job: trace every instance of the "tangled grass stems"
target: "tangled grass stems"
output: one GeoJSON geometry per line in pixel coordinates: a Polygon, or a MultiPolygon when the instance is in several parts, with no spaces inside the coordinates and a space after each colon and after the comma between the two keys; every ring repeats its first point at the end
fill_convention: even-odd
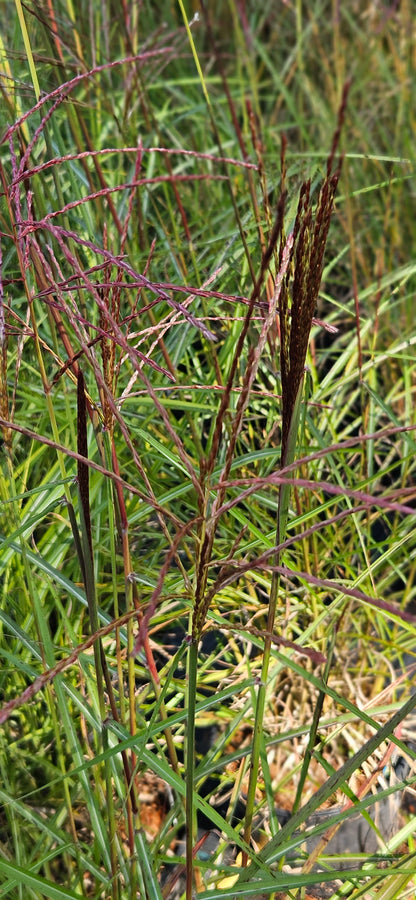
{"type": "MultiPolygon", "coordinates": [[[[406,701],[376,701],[402,659],[413,650],[414,536],[411,524],[414,505],[414,390],[410,192],[411,131],[406,124],[411,32],[404,7],[379,22],[377,10],[341,9],[342,28],[315,3],[301,16],[267,2],[262,7],[232,3],[218,15],[205,3],[199,21],[174,5],[165,8],[166,29],[150,9],[123,6],[117,25],[98,7],[93,22],[75,21],[71,4],[51,2],[47,11],[23,9],[29,44],[5,28],[2,92],[8,119],[1,137],[0,423],[2,434],[0,561],[3,595],[0,642],[3,734],[0,739],[4,810],[0,815],[2,891],[17,899],[25,889],[33,896],[155,897],[205,891],[212,897],[234,894],[223,878],[240,876],[237,893],[291,891],[326,878],[315,872],[280,873],[280,859],[297,846],[292,830],[308,816],[308,797],[315,807],[360,764],[412,706],[406,701]],[[241,874],[222,842],[207,863],[202,854],[214,828],[251,861],[241,874]],[[170,801],[161,818],[152,819],[146,798],[151,774],[154,800],[164,784],[170,801]],[[273,804],[282,796],[297,810],[289,828],[278,833],[273,804]],[[233,792],[227,812],[209,782],[214,775],[233,792]],[[340,176],[337,148],[344,114],[348,122],[344,168],[340,176]],[[262,815],[265,844],[260,856],[248,837],[262,815]],[[194,763],[194,722],[197,741],[207,728],[213,740],[194,763]],[[238,795],[248,796],[245,831],[240,831],[238,795]],[[341,101],[341,112],[327,163],[327,138],[341,101]],[[182,857],[182,828],[188,823],[187,872],[182,857]],[[347,111],[341,85],[353,75],[347,111]],[[311,725],[322,743],[316,747],[305,737],[311,725]],[[308,396],[303,391],[305,362],[310,370],[308,396]],[[319,675],[334,642],[333,664],[319,675]],[[342,185],[328,231],[339,176],[342,185]],[[75,385],[83,418],[77,424],[75,385]]],[[[387,870],[389,892],[403,891],[411,881],[410,855],[387,870]]],[[[342,887],[358,897],[368,875],[361,872],[342,887]]],[[[375,864],[364,888],[374,897],[379,887],[375,864]]],[[[357,788],[360,809],[374,802],[357,788]]]]}

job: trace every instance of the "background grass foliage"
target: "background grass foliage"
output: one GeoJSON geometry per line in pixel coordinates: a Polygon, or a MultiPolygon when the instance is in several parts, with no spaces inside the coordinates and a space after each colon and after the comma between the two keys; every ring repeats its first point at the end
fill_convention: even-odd
{"type": "MultiPolygon", "coordinates": [[[[415,652],[416,485],[415,231],[416,39],[413,3],[247,0],[139,3],[3,0],[0,54],[1,124],[1,261],[0,338],[1,365],[0,680],[0,896],[11,898],[87,898],[235,897],[302,897],[335,875],[281,867],[286,853],[297,844],[293,831],[324,801],[353,795],[366,807],[357,772],[369,778],[393,751],[386,739],[411,711],[410,686],[399,674],[415,652]],[[279,832],[274,804],[297,810],[289,826],[279,832]],[[213,857],[203,850],[210,827],[220,838],[213,857]],[[208,803],[219,783],[230,805],[208,803]],[[242,817],[237,800],[248,797],[242,817]]],[[[411,824],[384,851],[385,869],[362,860],[339,876],[337,896],[392,898],[413,895],[414,849],[411,824]]],[[[407,720],[394,740],[410,736],[407,720]]]]}

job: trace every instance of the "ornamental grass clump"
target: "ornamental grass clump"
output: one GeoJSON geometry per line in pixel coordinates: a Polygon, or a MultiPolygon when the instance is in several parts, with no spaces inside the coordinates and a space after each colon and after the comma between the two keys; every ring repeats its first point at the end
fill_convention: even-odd
{"type": "MultiPolygon", "coordinates": [[[[225,897],[300,890],[328,874],[293,870],[305,822],[320,822],[310,840],[316,850],[326,824],[315,812],[337,792],[337,822],[366,810],[389,799],[398,786],[387,782],[374,796],[370,791],[401,737],[392,734],[415,701],[393,691],[403,660],[414,651],[414,488],[415,472],[412,286],[410,176],[411,140],[404,127],[409,72],[398,54],[410,46],[404,7],[393,11],[397,72],[386,62],[386,26],[367,10],[368,41],[361,43],[362,13],[341,7],[342,30],[322,13],[322,4],[230,3],[217,11],[206,2],[190,22],[184,4],[123,4],[117,15],[103,3],[76,17],[70,3],[53,0],[40,10],[7,0],[0,73],[4,120],[0,132],[0,503],[0,696],[0,845],[0,893],[7,897],[177,900],[185,896],[225,897]],[[346,119],[341,179],[340,133],[346,119]],[[363,766],[364,782],[348,781],[363,766]],[[329,155],[326,137],[336,129],[329,155]],[[351,87],[341,88],[352,67],[351,87]]],[[[353,897],[365,887],[374,898],[380,877],[375,861],[348,871],[334,859],[333,869],[353,897]]],[[[396,833],[388,848],[380,845],[390,890],[411,880],[411,853],[395,868],[396,833]]]]}

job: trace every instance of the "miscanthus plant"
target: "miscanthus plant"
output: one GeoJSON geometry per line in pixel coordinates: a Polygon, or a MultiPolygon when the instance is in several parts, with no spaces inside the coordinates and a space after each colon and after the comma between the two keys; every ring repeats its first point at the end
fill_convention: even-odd
{"type": "MultiPolygon", "coordinates": [[[[381,871],[375,858],[356,860],[353,870],[315,872],[316,857],[290,866],[299,826],[327,800],[371,810],[371,787],[394,752],[408,752],[414,701],[405,674],[415,655],[415,462],[414,245],[412,161],[412,27],[411,5],[388,9],[366,4],[291,3],[166,4],[79,5],[63,1],[24,7],[9,0],[1,5],[1,203],[0,386],[1,467],[0,576],[1,732],[0,895],[15,898],[127,898],[296,896],[329,880],[338,895],[396,898],[413,891],[412,826],[403,818],[389,847],[380,841],[381,871]],[[275,806],[293,810],[291,820],[280,830],[275,806]]],[[[377,799],[405,786],[387,781],[377,799]]]]}

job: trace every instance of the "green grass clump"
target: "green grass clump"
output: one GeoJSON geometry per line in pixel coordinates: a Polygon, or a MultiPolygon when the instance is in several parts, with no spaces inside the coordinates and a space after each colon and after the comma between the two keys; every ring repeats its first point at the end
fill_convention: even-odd
{"type": "Polygon", "coordinates": [[[41,7],[6,1],[1,41],[0,376],[1,469],[0,574],[1,734],[0,895],[12,898],[128,898],[301,896],[303,888],[338,877],[339,895],[394,898],[413,890],[411,822],[386,846],[380,841],[381,872],[373,858],[343,872],[282,867],[298,839],[293,833],[315,809],[335,797],[371,808],[371,788],[398,743],[412,737],[410,684],[399,676],[415,655],[415,343],[414,328],[414,61],[411,5],[297,3],[162,4],[82,5],[51,1],[41,7]],[[279,830],[275,804],[294,810],[291,822],[279,830]]]}

